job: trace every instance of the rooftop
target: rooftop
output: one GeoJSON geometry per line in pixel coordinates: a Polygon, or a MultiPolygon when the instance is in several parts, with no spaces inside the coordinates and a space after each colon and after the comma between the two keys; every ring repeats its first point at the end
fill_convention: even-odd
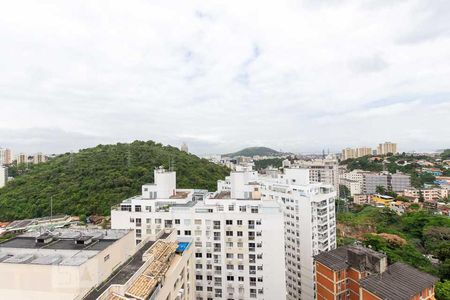
{"type": "MultiPolygon", "coordinates": [[[[380,260],[386,258],[386,255],[375,251],[366,247],[353,245],[348,246],[343,246],[327,252],[323,252],[315,256],[315,260],[321,263],[331,269],[337,271],[346,269],[351,266],[354,267],[350,261],[349,257],[349,253],[358,256],[366,256],[374,258],[376,260],[380,260]]],[[[358,265],[357,269],[361,268],[358,265]]]]}
{"type": "MultiPolygon", "coordinates": [[[[143,266],[145,262],[142,258],[143,254],[149,251],[155,243],[155,241],[149,241],[141,247],[127,262],[118,267],[117,271],[110,276],[103,284],[95,288],[88,294],[82,300],[95,300],[101,295],[112,285],[123,285],[143,266]]],[[[111,294],[109,299],[124,299],[123,296],[115,295],[111,294]]],[[[159,239],[164,239],[168,237],[170,233],[164,233],[159,239]]]]}
{"type": "Polygon", "coordinates": [[[380,274],[374,274],[360,280],[360,285],[365,289],[383,299],[396,300],[405,300],[410,299],[422,291],[423,289],[432,287],[438,280],[438,278],[426,273],[420,271],[403,263],[397,262],[388,267],[387,271],[380,274]]]}
{"type": "Polygon", "coordinates": [[[76,231],[68,229],[60,229],[50,232],[41,233],[37,232],[29,232],[22,235],[5,241],[0,243],[0,262],[7,263],[49,264],[50,265],[56,264],[67,265],[81,265],[99,252],[105,249],[130,232],[129,230],[84,230],[76,231]]]}

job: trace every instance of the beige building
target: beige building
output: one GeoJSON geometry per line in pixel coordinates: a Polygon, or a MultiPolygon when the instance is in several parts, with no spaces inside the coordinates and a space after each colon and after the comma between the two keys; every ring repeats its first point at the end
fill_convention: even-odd
{"type": "Polygon", "coordinates": [[[346,148],[342,150],[342,160],[345,160],[349,159],[357,157],[356,156],[355,149],[350,148],[346,148]]]}
{"type": "Polygon", "coordinates": [[[404,196],[408,197],[417,198],[417,200],[420,196],[421,192],[425,201],[435,201],[440,199],[447,198],[449,195],[449,189],[433,188],[431,189],[405,189],[403,193],[404,196]]]}
{"type": "Polygon", "coordinates": [[[372,148],[368,147],[359,147],[361,148],[356,148],[355,153],[356,151],[356,157],[360,157],[370,155],[372,155],[372,148]]]}
{"type": "Polygon", "coordinates": [[[342,150],[342,160],[346,160],[348,159],[361,157],[369,155],[372,155],[372,148],[368,147],[359,147],[357,148],[346,148],[342,150]]]}
{"type": "Polygon", "coordinates": [[[37,164],[42,163],[47,161],[47,158],[43,153],[39,152],[40,153],[36,153],[33,157],[33,164],[37,164]]]}
{"type": "Polygon", "coordinates": [[[81,299],[87,292],[107,279],[115,269],[130,258],[135,250],[134,241],[134,233],[129,230],[78,230],[60,229],[56,231],[40,233],[32,232],[14,238],[0,244],[0,294],[3,299],[61,300],[66,299],[81,299]]]}
{"type": "Polygon", "coordinates": [[[17,158],[17,164],[24,164],[28,163],[28,158],[27,154],[23,153],[19,153],[21,154],[18,154],[16,160],[17,158]]]}
{"type": "Polygon", "coordinates": [[[396,154],[398,153],[397,149],[397,145],[396,143],[386,142],[385,143],[379,144],[377,148],[377,155],[385,155],[389,153],[396,154]]]}
{"type": "Polygon", "coordinates": [[[3,165],[10,165],[12,162],[12,153],[10,149],[2,148],[0,148],[0,166],[3,165]]]}
{"type": "Polygon", "coordinates": [[[194,285],[192,250],[188,240],[178,241],[175,231],[162,230],[156,240],[147,239],[136,245],[133,230],[116,230],[58,229],[53,231],[33,232],[16,237],[0,244],[0,294],[2,299],[41,300],[63,300],[130,299],[149,299],[156,300],[193,299],[194,285]]]}

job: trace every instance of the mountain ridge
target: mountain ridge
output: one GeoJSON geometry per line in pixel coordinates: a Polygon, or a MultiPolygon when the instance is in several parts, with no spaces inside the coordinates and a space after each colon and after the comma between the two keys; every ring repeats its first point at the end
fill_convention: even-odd
{"type": "Polygon", "coordinates": [[[261,156],[281,156],[283,153],[267,147],[259,146],[257,147],[248,147],[232,153],[224,154],[223,153],[222,157],[231,157],[242,156],[246,156],[250,157],[258,155],[261,156]]]}

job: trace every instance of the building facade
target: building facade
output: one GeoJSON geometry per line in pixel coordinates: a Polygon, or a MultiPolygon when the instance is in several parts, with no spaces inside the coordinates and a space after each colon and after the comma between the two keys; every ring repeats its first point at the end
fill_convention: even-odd
{"type": "Polygon", "coordinates": [[[385,155],[390,153],[391,154],[396,154],[398,153],[397,148],[397,144],[395,143],[390,142],[386,142],[384,143],[380,143],[377,148],[377,155],[385,155]]]}
{"type": "Polygon", "coordinates": [[[338,195],[339,191],[339,167],[337,159],[326,158],[324,159],[315,159],[308,161],[300,160],[302,161],[296,161],[293,167],[304,168],[308,169],[309,173],[310,183],[323,183],[333,185],[338,195]]]}
{"type": "Polygon", "coordinates": [[[159,169],[154,172],[154,184],[147,184],[142,187],[142,194],[124,201],[111,211],[111,228],[128,228],[135,229],[135,237],[137,244],[143,239],[158,233],[163,228],[174,228],[181,238],[192,238],[195,255],[195,299],[274,299],[286,294],[284,263],[283,211],[275,200],[262,200],[256,172],[245,169],[231,173],[227,183],[223,184],[223,189],[211,194],[203,190],[176,189],[176,173],[159,169]]]}
{"type": "Polygon", "coordinates": [[[287,299],[313,299],[315,292],[313,256],[325,251],[333,250],[336,246],[335,202],[336,192],[333,186],[321,183],[310,183],[309,170],[294,168],[284,170],[284,174],[262,180],[261,193],[263,199],[281,201],[284,212],[284,235],[286,251],[286,263],[287,299]]]}
{"type": "Polygon", "coordinates": [[[372,194],[376,193],[376,189],[379,185],[387,190],[390,190],[396,192],[401,192],[410,187],[411,186],[410,179],[410,175],[401,173],[396,173],[392,174],[388,172],[383,172],[379,173],[363,173],[363,193],[368,194],[372,194]]]}
{"type": "Polygon", "coordinates": [[[8,168],[0,165],[0,188],[4,187],[5,186],[8,179],[8,168]]]}
{"type": "Polygon", "coordinates": [[[319,254],[315,258],[317,290],[316,291],[316,299],[321,300],[380,300],[389,299],[434,300],[434,286],[438,278],[398,262],[388,266],[386,255],[361,246],[343,246],[329,252],[319,254]]]}
{"type": "Polygon", "coordinates": [[[435,201],[449,197],[449,190],[445,188],[432,188],[430,189],[405,189],[403,192],[403,196],[419,199],[421,193],[425,201],[435,201]]]}
{"type": "Polygon", "coordinates": [[[12,162],[12,153],[10,149],[4,148],[0,148],[0,166],[4,165],[5,166],[10,165],[12,162]]]}

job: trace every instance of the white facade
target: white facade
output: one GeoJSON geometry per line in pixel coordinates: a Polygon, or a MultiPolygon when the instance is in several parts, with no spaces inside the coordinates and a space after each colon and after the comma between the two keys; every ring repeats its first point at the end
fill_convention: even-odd
{"type": "Polygon", "coordinates": [[[337,159],[329,158],[324,159],[314,159],[310,161],[306,161],[302,160],[300,161],[296,161],[293,167],[305,168],[309,169],[309,177],[311,183],[316,183],[318,182],[333,185],[337,193],[339,192],[339,168],[337,159]]]}
{"type": "Polygon", "coordinates": [[[175,228],[180,237],[192,237],[194,241],[195,257],[196,299],[276,299],[286,294],[284,260],[283,212],[276,200],[261,200],[259,196],[258,174],[248,169],[239,169],[235,172],[232,172],[227,182],[221,185],[223,189],[213,194],[200,190],[177,190],[175,186],[175,173],[161,170],[155,171],[155,184],[144,185],[142,195],[124,201],[118,206],[113,208],[111,214],[111,228],[135,228],[137,242],[157,233],[164,228],[175,228]]]}
{"type": "Polygon", "coordinates": [[[333,186],[321,183],[309,184],[309,171],[305,169],[285,169],[285,173],[280,175],[276,179],[270,178],[262,181],[261,191],[263,200],[275,200],[281,202],[284,210],[285,224],[284,236],[286,247],[286,261],[287,299],[315,299],[315,289],[314,284],[315,272],[313,264],[313,256],[321,252],[335,249],[336,242],[335,200],[336,192],[333,186]]]}
{"type": "Polygon", "coordinates": [[[0,188],[4,187],[8,179],[8,168],[0,165],[0,188]]]}

